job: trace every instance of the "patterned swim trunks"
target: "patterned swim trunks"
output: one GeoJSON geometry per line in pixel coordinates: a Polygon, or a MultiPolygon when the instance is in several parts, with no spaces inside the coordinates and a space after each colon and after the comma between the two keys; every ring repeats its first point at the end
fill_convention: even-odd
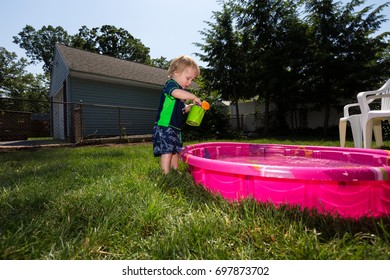
{"type": "Polygon", "coordinates": [[[155,157],[161,156],[163,154],[176,154],[180,152],[183,146],[181,136],[181,131],[175,129],[170,127],[163,127],[155,125],[153,129],[153,152],[155,157]]]}

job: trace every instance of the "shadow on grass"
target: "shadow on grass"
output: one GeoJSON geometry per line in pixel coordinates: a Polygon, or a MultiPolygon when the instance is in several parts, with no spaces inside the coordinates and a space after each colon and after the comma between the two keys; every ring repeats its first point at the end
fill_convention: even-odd
{"type": "Polygon", "coordinates": [[[160,172],[160,170],[149,170],[149,178],[156,182],[156,186],[163,191],[179,198],[183,198],[192,205],[197,205],[201,206],[207,203],[217,202],[220,201],[225,201],[220,197],[216,196],[207,191],[203,186],[195,184],[195,183],[191,175],[186,171],[178,171],[172,170],[169,174],[165,175],[160,172]]]}
{"type": "Polygon", "coordinates": [[[318,240],[325,243],[331,241],[335,238],[341,238],[346,235],[353,236],[363,235],[365,239],[374,236],[381,239],[386,243],[390,243],[390,215],[376,218],[367,216],[361,217],[357,219],[351,218],[345,218],[335,214],[330,214],[322,213],[314,209],[303,209],[299,206],[285,204],[277,206],[271,203],[260,203],[252,199],[247,199],[240,202],[229,202],[225,200],[219,195],[215,195],[209,192],[201,185],[196,185],[190,174],[185,172],[172,172],[165,176],[160,173],[150,173],[149,176],[158,182],[157,187],[163,191],[184,199],[193,206],[202,208],[207,204],[217,207],[228,215],[236,215],[240,220],[251,219],[248,224],[259,221],[259,217],[275,223],[285,223],[286,225],[293,225],[297,228],[301,228],[320,233],[318,240]]]}

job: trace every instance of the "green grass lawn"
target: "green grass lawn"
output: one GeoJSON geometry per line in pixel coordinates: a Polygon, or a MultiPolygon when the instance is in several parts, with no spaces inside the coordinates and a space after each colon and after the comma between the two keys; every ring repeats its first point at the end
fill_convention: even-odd
{"type": "MultiPolygon", "coordinates": [[[[194,184],[183,163],[179,166],[181,174],[175,172],[165,177],[161,174],[158,160],[153,157],[151,144],[70,147],[0,152],[0,259],[7,259],[165,259],[256,259],[279,260],[314,259],[390,259],[390,216],[379,219],[363,218],[356,220],[343,219],[319,214],[312,211],[301,211],[297,208],[284,206],[276,208],[269,204],[258,204],[252,201],[246,201],[240,204],[227,202],[210,194],[201,187],[194,184]]],[[[285,141],[278,139],[266,139],[255,142],[313,145],[338,145],[338,141],[285,141]]]]}

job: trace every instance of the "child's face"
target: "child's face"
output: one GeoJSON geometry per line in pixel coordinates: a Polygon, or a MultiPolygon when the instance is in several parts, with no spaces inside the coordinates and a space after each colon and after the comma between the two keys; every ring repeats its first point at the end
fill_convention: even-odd
{"type": "Polygon", "coordinates": [[[184,89],[191,85],[192,81],[196,78],[197,74],[197,70],[191,68],[187,68],[183,71],[178,73],[179,72],[175,72],[173,79],[184,89]]]}

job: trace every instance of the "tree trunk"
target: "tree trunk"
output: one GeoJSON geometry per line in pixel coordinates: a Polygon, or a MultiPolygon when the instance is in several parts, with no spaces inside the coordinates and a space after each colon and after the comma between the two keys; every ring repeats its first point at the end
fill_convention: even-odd
{"type": "Polygon", "coordinates": [[[241,129],[239,114],[239,110],[238,101],[237,93],[234,85],[233,88],[233,94],[235,102],[236,116],[237,131],[240,131],[241,129]]]}
{"type": "Polygon", "coordinates": [[[267,92],[265,95],[265,103],[264,126],[264,134],[267,135],[269,131],[269,118],[270,104],[270,100],[269,95],[267,92]]]}
{"type": "Polygon", "coordinates": [[[237,130],[240,131],[241,129],[240,120],[239,111],[238,100],[235,101],[236,116],[236,120],[237,130]]]}
{"type": "Polygon", "coordinates": [[[329,121],[330,115],[330,105],[331,104],[327,103],[326,102],[325,107],[324,119],[323,130],[324,136],[327,136],[328,132],[329,121]]]}

